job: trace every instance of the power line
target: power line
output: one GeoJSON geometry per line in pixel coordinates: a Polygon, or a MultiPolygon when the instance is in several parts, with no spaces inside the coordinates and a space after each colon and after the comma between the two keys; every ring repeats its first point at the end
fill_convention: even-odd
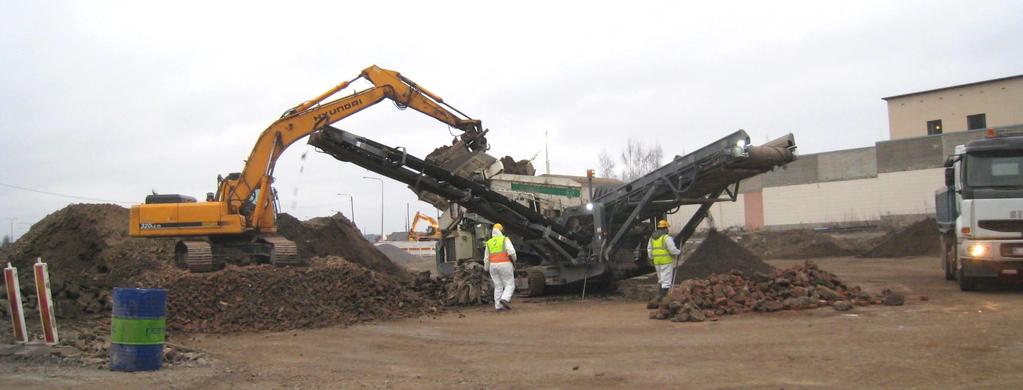
{"type": "Polygon", "coordinates": [[[63,194],[40,190],[4,183],[0,183],[0,186],[2,186],[31,192],[61,197],[84,200],[124,204],[134,204],[135,202],[120,201],[85,197],[80,196],[63,194]]]}

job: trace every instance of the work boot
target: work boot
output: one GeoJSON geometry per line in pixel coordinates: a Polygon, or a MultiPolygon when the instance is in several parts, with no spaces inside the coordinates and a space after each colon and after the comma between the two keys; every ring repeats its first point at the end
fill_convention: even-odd
{"type": "Polygon", "coordinates": [[[669,288],[660,288],[660,290],[657,298],[658,300],[659,301],[663,299],[667,294],[669,292],[669,288]]]}
{"type": "Polygon", "coordinates": [[[510,310],[512,309],[508,301],[503,299],[502,298],[499,302],[504,309],[506,310],[510,310]]]}

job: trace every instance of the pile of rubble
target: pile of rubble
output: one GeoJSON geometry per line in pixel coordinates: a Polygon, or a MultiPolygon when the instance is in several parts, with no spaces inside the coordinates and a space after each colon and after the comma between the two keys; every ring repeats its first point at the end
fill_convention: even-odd
{"type": "Polygon", "coordinates": [[[770,274],[756,273],[749,277],[738,271],[724,274],[714,274],[705,279],[692,279],[675,286],[660,302],[656,310],[650,313],[650,319],[671,320],[677,322],[698,322],[716,319],[720,316],[754,311],[761,312],[810,309],[831,305],[835,310],[850,310],[854,305],[861,306],[876,304],[900,305],[905,301],[902,295],[886,290],[881,295],[872,295],[862,290],[859,286],[849,287],[833,274],[820,269],[811,260],[801,264],[788,269],[776,270],[770,274]]]}
{"type": "MultiPolygon", "coordinates": [[[[0,362],[25,362],[35,364],[71,365],[106,369],[108,364],[110,341],[110,318],[106,318],[93,322],[84,322],[80,321],[65,323],[59,321],[59,344],[55,346],[47,346],[39,342],[34,342],[27,344],[16,344],[10,332],[0,333],[0,362]]],[[[174,334],[168,334],[164,349],[164,366],[183,366],[188,367],[209,365],[209,359],[204,352],[174,342],[174,334]]],[[[39,340],[42,336],[37,322],[29,321],[29,333],[32,340],[39,340]]]]}
{"type": "Polygon", "coordinates": [[[153,275],[144,282],[149,285],[168,286],[168,330],[177,331],[215,333],[246,331],[274,331],[331,325],[348,325],[361,322],[411,317],[438,311],[437,305],[425,299],[418,293],[407,288],[403,281],[391,274],[375,271],[335,256],[312,258],[310,267],[275,267],[268,265],[260,265],[239,267],[230,265],[222,271],[204,274],[193,274],[183,271],[172,274],[153,275]]]}
{"type": "Polygon", "coordinates": [[[463,261],[455,265],[452,279],[447,285],[446,304],[459,306],[484,304],[493,302],[494,285],[488,272],[483,270],[483,265],[472,261],[463,261]]]}
{"type": "Polygon", "coordinates": [[[915,256],[940,256],[942,251],[936,219],[928,218],[915,223],[901,230],[890,233],[884,237],[879,244],[861,255],[861,257],[878,258],[885,258],[915,256]]]}

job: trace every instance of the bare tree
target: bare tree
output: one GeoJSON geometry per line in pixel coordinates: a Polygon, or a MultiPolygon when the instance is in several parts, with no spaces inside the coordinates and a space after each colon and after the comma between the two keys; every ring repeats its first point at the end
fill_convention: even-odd
{"type": "Polygon", "coordinates": [[[623,180],[628,182],[638,178],[654,170],[660,166],[660,162],[663,156],[663,151],[659,144],[654,144],[648,146],[639,141],[629,138],[624,149],[621,153],[620,157],[623,167],[620,177],[623,180]]]}
{"type": "Polygon", "coordinates": [[[615,161],[605,150],[598,155],[598,173],[601,177],[616,178],[626,181],[630,181],[640,177],[660,167],[664,152],[659,144],[646,145],[640,141],[629,138],[619,156],[619,161],[615,161]],[[617,169],[621,163],[621,170],[617,169]]]}
{"type": "Polygon", "coordinates": [[[598,156],[598,174],[600,177],[611,178],[617,177],[616,169],[618,164],[616,162],[605,149],[598,156]]]}

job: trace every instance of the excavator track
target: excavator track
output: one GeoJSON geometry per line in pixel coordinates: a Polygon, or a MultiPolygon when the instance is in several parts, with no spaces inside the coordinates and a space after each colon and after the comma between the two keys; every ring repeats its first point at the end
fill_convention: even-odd
{"type": "Polygon", "coordinates": [[[270,253],[270,263],[276,266],[307,266],[308,262],[299,258],[296,244],[292,241],[286,239],[282,237],[275,237],[263,237],[262,241],[272,245],[270,253]]]}
{"type": "Polygon", "coordinates": [[[193,273],[202,273],[215,271],[219,268],[214,259],[210,243],[203,241],[181,241],[177,243],[176,254],[178,262],[193,273]]]}

